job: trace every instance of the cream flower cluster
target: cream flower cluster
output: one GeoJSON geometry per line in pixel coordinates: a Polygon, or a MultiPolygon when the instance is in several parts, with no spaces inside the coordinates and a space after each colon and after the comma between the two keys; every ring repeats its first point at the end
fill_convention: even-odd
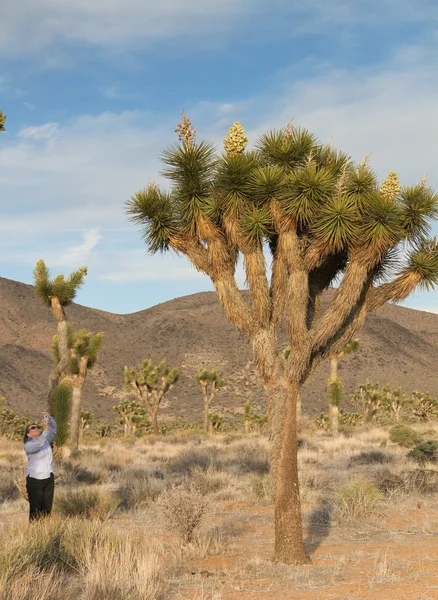
{"type": "Polygon", "coordinates": [[[235,155],[242,154],[245,149],[248,142],[248,138],[246,136],[243,128],[240,123],[241,122],[236,121],[229,130],[227,136],[224,141],[224,145],[226,152],[230,155],[235,155]]]}
{"type": "Polygon", "coordinates": [[[382,183],[380,190],[381,195],[388,201],[390,202],[394,201],[399,192],[401,188],[397,173],[395,171],[391,171],[386,178],[382,183]]]}

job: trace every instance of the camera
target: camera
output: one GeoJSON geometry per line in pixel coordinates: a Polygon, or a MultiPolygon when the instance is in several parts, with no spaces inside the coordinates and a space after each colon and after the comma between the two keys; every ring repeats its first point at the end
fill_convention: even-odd
{"type": "Polygon", "coordinates": [[[48,412],[47,414],[46,412],[43,416],[43,420],[46,422],[48,422],[50,417],[49,416],[48,412]]]}

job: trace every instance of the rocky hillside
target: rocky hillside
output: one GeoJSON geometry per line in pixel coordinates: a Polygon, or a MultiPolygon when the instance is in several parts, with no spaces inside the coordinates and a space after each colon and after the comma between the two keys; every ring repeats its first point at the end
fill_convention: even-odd
{"type": "MultiPolygon", "coordinates": [[[[138,365],[145,357],[158,361],[165,357],[170,365],[179,367],[182,376],[169,394],[162,411],[162,417],[187,421],[201,420],[202,404],[199,387],[193,375],[203,367],[216,368],[225,378],[227,385],[216,397],[216,408],[226,413],[239,411],[248,398],[256,410],[265,410],[264,390],[259,385],[248,341],[225,319],[214,293],[201,293],[176,299],[133,314],[117,315],[75,304],[67,308],[67,316],[75,329],[84,327],[93,332],[102,331],[106,334],[98,363],[89,376],[84,393],[84,406],[93,412],[97,420],[111,420],[115,417],[111,406],[122,396],[123,365],[138,365]]],[[[368,378],[395,386],[400,385],[406,393],[416,388],[438,395],[438,378],[436,372],[438,348],[438,315],[389,305],[369,317],[361,337],[362,347],[358,354],[340,360],[340,374],[344,379],[347,394],[368,378]]],[[[50,312],[36,300],[32,286],[0,277],[0,396],[5,396],[7,405],[25,414],[36,415],[45,407],[48,375],[51,367],[50,344],[57,326],[50,312]]],[[[320,367],[303,391],[305,410],[315,413],[325,408],[326,387],[329,365],[320,367]]]]}

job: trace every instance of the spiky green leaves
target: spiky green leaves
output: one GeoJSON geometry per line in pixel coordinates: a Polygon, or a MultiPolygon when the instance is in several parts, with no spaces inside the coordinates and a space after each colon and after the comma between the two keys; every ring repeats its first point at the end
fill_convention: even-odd
{"type": "Polygon", "coordinates": [[[204,369],[199,372],[195,376],[198,382],[212,384],[214,381],[216,389],[222,388],[225,384],[225,382],[217,372],[215,369],[204,369]]]}
{"type": "Polygon", "coordinates": [[[403,228],[409,241],[418,237],[425,236],[430,233],[430,221],[437,218],[438,214],[438,196],[430,189],[421,184],[404,188],[400,194],[400,200],[403,217],[403,228]]]}
{"type": "Polygon", "coordinates": [[[4,116],[1,110],[0,111],[0,131],[5,131],[5,127],[4,127],[7,116],[5,114],[4,116]]]}
{"type": "Polygon", "coordinates": [[[61,306],[66,306],[72,303],[80,286],[83,284],[83,280],[87,272],[87,267],[82,267],[68,276],[67,280],[63,275],[59,275],[53,279],[50,279],[50,272],[41,258],[37,263],[34,271],[35,291],[37,295],[44,305],[51,308],[52,298],[57,298],[61,306]]]}
{"type": "Polygon", "coordinates": [[[331,254],[340,251],[353,245],[357,240],[360,231],[357,207],[351,199],[341,195],[330,199],[327,203],[321,210],[315,224],[311,230],[316,239],[321,242],[327,253],[331,254]]]}
{"type": "Polygon", "coordinates": [[[253,249],[262,246],[265,239],[267,239],[272,232],[272,216],[268,206],[253,206],[247,208],[243,213],[240,220],[240,226],[243,238],[244,247],[242,248],[244,251],[253,249]]]}
{"type": "Polygon", "coordinates": [[[272,130],[261,136],[257,142],[256,146],[262,157],[267,163],[277,165],[285,169],[289,169],[300,165],[307,160],[308,156],[316,146],[317,142],[315,136],[306,129],[291,127],[280,130],[272,130]]]}
{"type": "Polygon", "coordinates": [[[390,203],[378,193],[376,193],[367,198],[366,208],[366,212],[361,225],[362,234],[364,242],[372,249],[379,253],[387,250],[401,240],[403,236],[402,225],[402,214],[399,206],[395,203],[390,203]]]}
{"type": "Polygon", "coordinates": [[[407,266],[405,273],[410,273],[416,275],[420,278],[420,287],[427,290],[434,289],[438,284],[438,242],[435,237],[433,240],[421,239],[415,246],[407,261],[407,266]]]}
{"type": "Polygon", "coordinates": [[[150,253],[163,252],[169,249],[170,239],[178,232],[178,222],[174,204],[172,197],[168,194],[160,191],[155,184],[150,184],[147,188],[138,192],[126,203],[127,207],[127,212],[131,220],[135,222],[140,223],[143,227],[142,235],[146,242],[150,253]]]}
{"type": "Polygon", "coordinates": [[[62,384],[57,386],[54,390],[51,405],[51,413],[57,425],[57,432],[54,439],[54,442],[57,447],[61,447],[65,445],[69,437],[70,427],[70,422],[71,400],[72,394],[70,386],[62,384]]]}
{"type": "Polygon", "coordinates": [[[333,194],[336,178],[334,174],[329,169],[323,168],[318,168],[315,163],[309,162],[301,169],[291,172],[288,178],[281,204],[285,214],[293,217],[300,226],[310,226],[322,207],[326,204],[333,194]]]}
{"type": "Polygon", "coordinates": [[[163,153],[162,160],[165,166],[162,174],[174,183],[174,196],[180,220],[183,225],[192,229],[197,220],[206,208],[211,190],[216,159],[213,145],[202,142],[191,146],[172,146],[163,153]]]}
{"type": "Polygon", "coordinates": [[[343,400],[343,396],[344,388],[342,380],[338,377],[329,380],[328,385],[328,392],[330,404],[333,406],[338,407],[342,404],[343,400]]]}
{"type": "Polygon", "coordinates": [[[228,155],[222,156],[218,162],[217,167],[214,186],[214,195],[221,204],[221,213],[231,214],[237,216],[245,204],[250,198],[251,190],[250,183],[252,175],[259,163],[254,153],[244,153],[246,154],[228,155]]]}
{"type": "Polygon", "coordinates": [[[167,364],[166,359],[163,359],[158,365],[154,365],[151,359],[145,359],[138,370],[125,366],[124,371],[124,382],[126,391],[132,391],[132,389],[139,389],[146,388],[150,392],[161,387],[167,391],[171,385],[177,381],[179,377],[179,371],[175,368],[170,368],[167,364]]]}

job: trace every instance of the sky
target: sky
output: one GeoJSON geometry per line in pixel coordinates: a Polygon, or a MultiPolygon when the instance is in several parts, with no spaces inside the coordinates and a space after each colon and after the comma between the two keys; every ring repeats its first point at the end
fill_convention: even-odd
{"type": "MultiPolygon", "coordinates": [[[[78,303],[117,313],[131,313],[180,296],[213,289],[208,278],[194,271],[186,259],[168,255],[148,256],[139,228],[127,220],[124,202],[151,180],[161,183],[160,151],[176,140],[174,130],[183,108],[196,127],[198,139],[212,140],[220,149],[229,127],[237,120],[243,124],[251,145],[267,129],[283,127],[292,117],[295,124],[312,130],[323,143],[331,142],[359,162],[370,152],[370,164],[383,180],[391,169],[398,172],[402,185],[414,184],[426,173],[431,186],[438,190],[438,3],[434,0],[222,0],[105,0],[22,0],[4,3],[0,24],[0,107],[7,116],[7,131],[0,134],[0,276],[32,284],[35,262],[42,257],[54,275],[69,272],[87,264],[87,278],[77,297],[78,303]]],[[[438,313],[438,291],[413,295],[404,305],[438,313]]],[[[244,286],[244,274],[239,270],[239,285],[244,286]]]]}

